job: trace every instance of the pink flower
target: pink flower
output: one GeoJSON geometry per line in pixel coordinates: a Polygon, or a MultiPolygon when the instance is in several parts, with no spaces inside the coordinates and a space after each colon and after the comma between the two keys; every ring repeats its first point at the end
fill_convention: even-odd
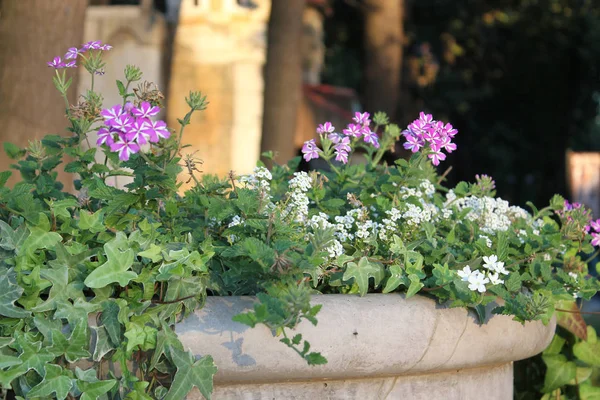
{"type": "Polygon", "coordinates": [[[341,151],[348,152],[351,150],[349,137],[346,136],[340,139],[338,143],[333,148],[337,151],[341,151]]]}
{"type": "Polygon", "coordinates": [[[426,124],[432,123],[433,121],[433,119],[432,114],[425,114],[424,112],[420,112],[419,116],[419,120],[423,123],[426,124]]]}
{"type": "Polygon", "coordinates": [[[140,149],[139,145],[131,141],[127,141],[124,137],[120,136],[118,141],[110,145],[111,151],[119,153],[119,159],[123,161],[128,161],[131,155],[137,153],[140,149]]]}
{"type": "Polygon", "coordinates": [[[319,157],[319,150],[315,142],[315,138],[305,142],[302,148],[303,157],[307,162],[311,160],[312,159],[318,159],[319,157]]]}
{"type": "Polygon", "coordinates": [[[589,224],[593,230],[600,233],[600,219],[595,220],[597,221],[590,221],[590,224],[589,224]]]}
{"type": "Polygon", "coordinates": [[[450,137],[446,136],[440,139],[439,143],[441,147],[449,153],[453,153],[452,152],[457,149],[457,145],[451,141],[450,137]]]}
{"type": "Polygon", "coordinates": [[[345,164],[348,162],[348,153],[345,151],[336,149],[336,155],[335,160],[345,164]]]}
{"type": "Polygon", "coordinates": [[[99,146],[105,144],[110,146],[110,145],[114,143],[113,134],[116,132],[106,129],[107,128],[102,128],[98,130],[98,134],[97,145],[99,146]]]}
{"type": "Polygon", "coordinates": [[[104,119],[106,124],[110,126],[112,126],[115,120],[116,119],[124,114],[123,109],[121,105],[118,104],[110,108],[102,110],[100,114],[104,119]]]}
{"type": "Polygon", "coordinates": [[[151,138],[151,143],[153,140],[154,135],[157,142],[161,138],[166,139],[170,137],[171,133],[168,129],[166,123],[163,121],[159,120],[157,121],[151,121],[145,130],[144,134],[151,138]]]}
{"type": "Polygon", "coordinates": [[[379,148],[379,144],[378,137],[376,133],[372,131],[366,125],[362,130],[363,138],[364,142],[372,144],[375,148],[379,148]]]}
{"type": "Polygon", "coordinates": [[[367,112],[363,113],[357,112],[355,112],[355,116],[353,117],[353,121],[363,126],[369,126],[371,122],[370,118],[369,120],[370,114],[367,112]]]}
{"type": "Polygon", "coordinates": [[[126,139],[129,141],[137,142],[139,144],[147,144],[148,140],[156,142],[159,140],[156,138],[156,134],[152,135],[148,134],[145,134],[145,132],[149,126],[149,120],[145,118],[136,118],[128,131],[127,130],[126,139]]]}
{"type": "Polygon", "coordinates": [[[65,67],[65,64],[62,62],[61,57],[54,57],[54,58],[51,62],[47,62],[47,65],[56,69],[60,69],[65,67]]]}
{"type": "Polygon", "coordinates": [[[595,246],[600,246],[600,233],[592,233],[591,235],[593,238],[591,242],[592,245],[595,246]]]}
{"type": "Polygon", "coordinates": [[[330,123],[332,122],[325,122],[324,124],[320,124],[316,130],[317,133],[320,134],[329,133],[333,133],[335,129],[335,127],[330,123]]]}
{"type": "Polygon", "coordinates": [[[407,150],[409,150],[415,153],[419,151],[423,145],[423,142],[415,136],[411,134],[405,134],[406,141],[403,146],[407,150]]]}
{"type": "Polygon", "coordinates": [[[133,115],[137,117],[148,118],[156,115],[160,112],[160,108],[156,106],[152,106],[149,102],[143,101],[138,108],[134,107],[132,110],[133,115]]]}
{"type": "Polygon", "coordinates": [[[101,46],[101,41],[90,41],[82,45],[83,50],[97,50],[101,49],[102,45],[101,46]]]}
{"type": "Polygon", "coordinates": [[[428,154],[428,159],[429,157],[432,161],[432,164],[436,166],[439,165],[440,161],[442,161],[446,159],[446,155],[439,150],[437,151],[433,151],[432,153],[428,154]]]}
{"type": "Polygon", "coordinates": [[[69,48],[64,58],[68,60],[72,59],[76,59],[79,55],[83,53],[84,52],[75,47],[71,47],[73,48],[69,48]]]}
{"type": "Polygon", "coordinates": [[[360,137],[362,133],[362,126],[357,124],[349,124],[346,129],[345,128],[342,132],[347,136],[360,137]]]}
{"type": "Polygon", "coordinates": [[[333,132],[335,133],[331,133],[328,135],[328,139],[333,143],[339,143],[341,139],[341,136],[337,133],[333,132]]]}
{"type": "Polygon", "coordinates": [[[132,123],[133,125],[134,120],[132,116],[125,114],[123,114],[119,116],[112,120],[112,122],[111,126],[112,126],[116,129],[123,132],[127,132],[130,130],[132,123]]]}

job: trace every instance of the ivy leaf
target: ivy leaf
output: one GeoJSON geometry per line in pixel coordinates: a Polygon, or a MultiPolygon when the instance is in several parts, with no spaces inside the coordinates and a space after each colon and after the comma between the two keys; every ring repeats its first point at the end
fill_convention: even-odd
{"type": "Polygon", "coordinates": [[[591,366],[600,367],[600,344],[598,341],[595,329],[591,326],[587,326],[587,340],[576,343],[573,347],[573,354],[580,360],[591,366]]]}
{"type": "Polygon", "coordinates": [[[68,362],[73,363],[82,358],[87,358],[91,356],[87,349],[89,345],[89,340],[87,332],[87,320],[80,320],[80,321],[72,332],[68,340],[59,330],[51,330],[52,345],[48,350],[57,357],[64,355],[68,362]]]}
{"type": "Polygon", "coordinates": [[[107,230],[103,223],[104,209],[101,209],[93,213],[84,210],[80,210],[79,217],[79,228],[83,230],[87,230],[93,233],[97,233],[107,230]]]}
{"type": "Polygon", "coordinates": [[[0,315],[11,318],[25,318],[30,316],[30,312],[18,307],[13,303],[21,297],[24,289],[17,284],[16,275],[13,268],[1,270],[0,273],[0,315]]]}
{"type": "Polygon", "coordinates": [[[126,352],[129,353],[138,346],[140,346],[141,350],[146,351],[156,347],[156,328],[137,322],[130,322],[127,326],[124,336],[128,339],[127,343],[126,352]]]}
{"type": "Polygon", "coordinates": [[[50,232],[50,224],[47,216],[43,213],[39,213],[39,221],[37,225],[30,227],[30,234],[21,245],[19,253],[28,255],[29,257],[33,256],[35,251],[41,249],[51,249],[55,245],[62,240],[62,236],[55,232],[50,232]]]}
{"type": "Polygon", "coordinates": [[[388,279],[382,293],[387,293],[391,292],[400,286],[401,284],[405,284],[406,277],[403,270],[399,264],[394,264],[389,267],[389,271],[391,275],[388,279]]]}
{"type": "Polygon", "coordinates": [[[100,288],[116,282],[123,287],[127,285],[130,280],[137,277],[136,273],[129,270],[133,264],[134,256],[134,251],[128,245],[126,235],[122,232],[118,232],[116,237],[104,245],[104,247],[107,257],[107,261],[103,264],[91,272],[84,281],[85,285],[91,288],[100,288]],[[120,248],[128,248],[124,251],[121,251],[120,248]]]}
{"type": "Polygon", "coordinates": [[[177,400],[184,399],[195,385],[207,400],[210,400],[213,389],[213,376],[218,371],[211,356],[205,356],[195,362],[193,355],[189,351],[187,352],[171,347],[170,352],[171,358],[177,369],[175,376],[170,389],[166,397],[162,400],[177,400]]]}
{"type": "Polygon", "coordinates": [[[113,379],[107,380],[91,382],[87,382],[82,380],[77,380],[77,386],[82,393],[80,400],[95,400],[100,398],[114,387],[117,381],[113,379]]]}
{"type": "Polygon", "coordinates": [[[102,304],[102,313],[100,317],[100,320],[107,332],[113,345],[117,346],[121,343],[122,339],[122,333],[121,324],[118,319],[120,308],[119,304],[114,301],[110,300],[106,301],[102,304]]]}
{"type": "Polygon", "coordinates": [[[163,321],[161,321],[162,329],[158,330],[156,341],[156,347],[152,356],[150,364],[149,371],[153,370],[157,365],[161,357],[164,353],[166,356],[167,349],[172,348],[176,348],[183,351],[183,347],[178,337],[174,331],[163,321]]]}
{"type": "Polygon", "coordinates": [[[410,284],[406,294],[406,298],[409,298],[415,295],[424,285],[416,274],[410,274],[408,277],[409,281],[410,279],[410,284]]]}
{"type": "Polygon", "coordinates": [[[360,295],[362,296],[366,295],[369,285],[369,278],[374,278],[375,286],[377,286],[385,275],[383,266],[379,263],[370,262],[367,257],[362,257],[358,263],[351,262],[347,264],[343,277],[344,280],[348,281],[353,278],[358,286],[360,295]]]}
{"type": "Polygon", "coordinates": [[[57,399],[64,400],[67,396],[73,385],[72,380],[67,376],[63,374],[63,370],[59,365],[49,364],[46,367],[46,373],[42,381],[27,393],[27,398],[43,397],[47,397],[54,393],[55,393],[57,399]]]}
{"type": "Polygon", "coordinates": [[[95,346],[93,356],[94,361],[100,362],[104,357],[104,356],[114,349],[113,345],[111,343],[105,327],[103,326],[96,327],[90,327],[95,333],[95,346]]]}
{"type": "Polygon", "coordinates": [[[561,354],[555,355],[543,355],[542,358],[547,367],[547,370],[544,381],[544,386],[542,390],[545,393],[551,392],[567,384],[576,377],[576,365],[574,362],[568,361],[565,356],[561,354]]]}
{"type": "Polygon", "coordinates": [[[579,385],[579,392],[580,400],[600,400],[600,387],[595,386],[591,384],[587,382],[584,384],[579,385]]]}
{"type": "Polygon", "coordinates": [[[566,329],[582,340],[587,340],[587,325],[581,314],[575,301],[571,301],[559,300],[555,306],[557,308],[575,312],[567,312],[557,311],[557,324],[566,329]]]}
{"type": "Polygon", "coordinates": [[[29,230],[27,228],[25,224],[20,225],[15,231],[5,222],[0,220],[0,236],[3,240],[0,240],[0,248],[11,251],[19,251],[23,243],[29,234],[29,230]]]}

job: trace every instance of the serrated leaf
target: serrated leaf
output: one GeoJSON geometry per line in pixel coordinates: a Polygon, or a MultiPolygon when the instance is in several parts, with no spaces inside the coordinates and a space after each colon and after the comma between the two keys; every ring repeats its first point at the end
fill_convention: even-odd
{"type": "Polygon", "coordinates": [[[210,400],[213,389],[213,376],[218,371],[211,356],[205,356],[196,361],[190,352],[186,352],[175,348],[170,348],[170,352],[171,358],[177,369],[175,376],[171,385],[171,387],[164,400],[177,400],[184,399],[194,386],[198,388],[203,396],[208,400],[210,400]]]}
{"type": "Polygon", "coordinates": [[[27,398],[45,397],[49,396],[53,393],[55,393],[57,399],[64,400],[67,396],[73,385],[72,380],[67,376],[63,374],[63,370],[59,365],[49,364],[46,367],[46,373],[42,381],[27,393],[27,398]]]}
{"type": "Polygon", "coordinates": [[[346,281],[353,279],[358,286],[360,295],[363,296],[367,293],[369,285],[369,278],[374,278],[376,287],[383,278],[385,273],[383,267],[380,263],[370,262],[367,257],[363,257],[359,260],[358,264],[354,262],[350,262],[346,265],[346,269],[342,278],[346,281]]]}
{"type": "Polygon", "coordinates": [[[107,256],[107,261],[103,264],[91,272],[84,281],[85,285],[91,288],[100,288],[108,285],[112,283],[119,283],[120,286],[124,287],[133,279],[137,277],[136,273],[130,270],[133,264],[134,257],[134,253],[127,243],[127,239],[124,233],[119,231],[114,239],[104,245],[104,249],[107,256]],[[127,250],[121,252],[120,248],[126,248],[127,250]]]}
{"type": "Polygon", "coordinates": [[[4,150],[10,159],[17,159],[22,157],[26,154],[26,150],[20,148],[14,144],[8,142],[4,142],[3,144],[4,150]]]}

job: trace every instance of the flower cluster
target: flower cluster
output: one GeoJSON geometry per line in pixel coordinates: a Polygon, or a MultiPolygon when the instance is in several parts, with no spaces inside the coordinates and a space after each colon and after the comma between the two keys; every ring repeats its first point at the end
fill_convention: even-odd
{"type": "Polygon", "coordinates": [[[504,280],[499,277],[502,275],[508,275],[509,273],[504,266],[504,262],[498,261],[497,255],[483,256],[485,272],[483,272],[476,270],[471,271],[470,266],[466,266],[461,270],[456,273],[462,278],[462,280],[469,283],[469,289],[472,291],[477,291],[480,293],[484,293],[487,289],[485,285],[489,283],[492,285],[504,284],[504,280]]]}
{"type": "MultiPolygon", "coordinates": [[[[348,124],[346,128],[342,130],[342,134],[335,132],[335,128],[329,121],[319,125],[316,131],[321,136],[321,142],[325,142],[325,137],[333,146],[335,160],[347,165],[349,156],[352,150],[352,142],[362,138],[364,143],[371,145],[375,148],[380,148],[379,138],[376,132],[370,129],[371,122],[369,113],[364,113],[356,112],[353,118],[353,123],[348,124]]],[[[318,159],[323,151],[317,146],[315,138],[305,142],[302,148],[303,157],[307,162],[313,159],[318,159]]]]}
{"type": "Polygon", "coordinates": [[[79,56],[85,58],[84,52],[92,50],[103,51],[107,51],[113,48],[112,46],[107,44],[102,44],[101,41],[91,41],[83,44],[81,48],[77,48],[75,47],[69,48],[64,57],[57,56],[51,61],[46,64],[55,69],[69,68],[73,68],[77,67],[76,61],[79,56]]]}
{"type": "Polygon", "coordinates": [[[105,126],[99,129],[97,145],[108,145],[113,152],[119,152],[119,160],[127,161],[131,155],[137,153],[140,149],[140,145],[144,145],[148,143],[156,143],[161,139],[167,139],[171,134],[167,127],[165,122],[160,120],[152,120],[151,117],[156,116],[160,111],[159,106],[153,106],[147,102],[141,102],[140,106],[135,106],[131,103],[126,103],[124,107],[119,104],[112,107],[101,111],[105,126]]]}
{"type": "Polygon", "coordinates": [[[446,155],[443,150],[449,153],[453,152],[458,147],[451,141],[458,132],[449,122],[445,124],[440,121],[433,120],[432,115],[421,112],[420,117],[412,122],[403,133],[406,140],[404,144],[404,148],[414,153],[418,152],[421,148],[429,148],[428,156],[431,160],[433,164],[437,166],[442,161],[446,159],[446,155]]]}

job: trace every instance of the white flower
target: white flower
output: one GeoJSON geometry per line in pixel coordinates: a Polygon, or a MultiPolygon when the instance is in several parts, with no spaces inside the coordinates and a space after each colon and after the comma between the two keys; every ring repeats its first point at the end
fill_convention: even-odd
{"type": "Polygon", "coordinates": [[[488,277],[492,285],[503,284],[505,280],[499,279],[499,275],[496,271],[496,273],[489,273],[488,271],[488,277]]]}
{"type": "Polygon", "coordinates": [[[508,275],[509,273],[510,272],[506,270],[504,266],[504,262],[497,262],[496,265],[495,271],[499,273],[504,275],[508,275]]]}
{"type": "Polygon", "coordinates": [[[483,267],[485,268],[493,271],[496,270],[496,266],[498,259],[496,255],[490,255],[489,257],[485,256],[483,258],[484,263],[483,267]]]}
{"type": "Polygon", "coordinates": [[[550,261],[552,260],[552,256],[550,254],[546,253],[545,253],[543,257],[544,261],[550,261]]]}
{"type": "Polygon", "coordinates": [[[479,235],[480,238],[484,239],[488,248],[491,248],[493,243],[489,237],[485,235],[479,235]]]}
{"type": "Polygon", "coordinates": [[[469,284],[468,288],[472,291],[477,291],[483,294],[486,290],[485,284],[490,282],[490,280],[489,279],[485,277],[485,275],[478,271],[474,271],[471,275],[468,280],[469,284]]]}
{"type": "Polygon", "coordinates": [[[568,275],[574,279],[576,280],[578,279],[578,275],[577,274],[573,272],[569,272],[568,275]]]}
{"type": "Polygon", "coordinates": [[[238,215],[237,215],[233,217],[232,222],[229,223],[228,226],[230,228],[241,224],[245,221],[238,215]]]}
{"type": "Polygon", "coordinates": [[[457,271],[457,273],[462,279],[462,281],[469,281],[469,279],[473,273],[470,268],[471,267],[467,265],[461,270],[463,271],[457,271]]]}

